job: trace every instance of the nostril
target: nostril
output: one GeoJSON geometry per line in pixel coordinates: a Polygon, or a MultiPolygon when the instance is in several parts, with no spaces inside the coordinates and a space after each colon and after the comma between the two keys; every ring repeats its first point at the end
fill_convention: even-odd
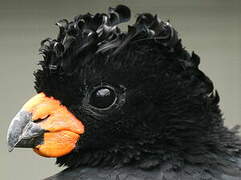
{"type": "Polygon", "coordinates": [[[49,119],[47,118],[51,116],[49,115],[48,114],[45,118],[41,118],[34,120],[34,123],[39,123],[47,119],[49,119]]]}

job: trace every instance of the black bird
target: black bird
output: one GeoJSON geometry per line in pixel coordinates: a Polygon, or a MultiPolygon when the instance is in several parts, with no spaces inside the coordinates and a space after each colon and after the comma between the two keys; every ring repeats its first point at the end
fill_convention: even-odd
{"type": "Polygon", "coordinates": [[[15,147],[32,147],[36,153],[48,157],[57,157],[57,165],[69,167],[58,174],[48,178],[48,180],[61,180],[65,179],[78,180],[198,180],[241,180],[241,139],[238,135],[238,126],[231,129],[224,127],[222,115],[219,105],[219,96],[213,85],[212,81],[199,69],[200,58],[194,52],[190,53],[186,51],[175,29],[167,22],[161,21],[158,17],[148,13],[140,14],[133,25],[129,26],[127,31],[123,32],[117,25],[130,19],[131,13],[128,7],[120,5],[115,8],[110,8],[108,13],[87,14],[76,16],[73,21],[62,20],[56,23],[59,28],[59,33],[56,39],[46,39],[42,41],[40,51],[43,55],[43,59],[40,63],[41,68],[35,72],[35,88],[38,94],[27,102],[13,120],[8,130],[8,142],[10,151],[15,147]]]}

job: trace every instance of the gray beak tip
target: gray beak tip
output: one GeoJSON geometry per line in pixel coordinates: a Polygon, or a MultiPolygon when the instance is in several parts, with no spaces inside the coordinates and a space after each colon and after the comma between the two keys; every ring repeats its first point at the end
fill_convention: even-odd
{"type": "Polygon", "coordinates": [[[13,151],[14,147],[8,146],[8,151],[11,152],[13,151]]]}
{"type": "Polygon", "coordinates": [[[16,145],[18,141],[15,140],[15,142],[12,138],[8,138],[11,136],[8,135],[7,141],[8,151],[11,152],[12,152],[15,147],[15,145],[16,145]]]}
{"type": "Polygon", "coordinates": [[[29,112],[22,110],[20,110],[14,118],[10,124],[7,135],[8,152],[12,152],[15,147],[26,147],[31,148],[35,146],[37,142],[37,144],[42,143],[42,138],[45,131],[43,128],[42,128],[37,124],[33,122],[32,121],[32,114],[29,112]]]}

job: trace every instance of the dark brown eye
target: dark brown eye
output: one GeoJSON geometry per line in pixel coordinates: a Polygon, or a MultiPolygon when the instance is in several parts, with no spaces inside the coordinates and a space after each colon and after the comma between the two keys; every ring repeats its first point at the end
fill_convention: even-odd
{"type": "Polygon", "coordinates": [[[91,95],[89,104],[90,103],[93,106],[97,108],[102,108],[100,109],[111,107],[109,106],[113,105],[116,100],[116,95],[113,89],[105,87],[101,87],[103,88],[96,89],[91,95]]]}

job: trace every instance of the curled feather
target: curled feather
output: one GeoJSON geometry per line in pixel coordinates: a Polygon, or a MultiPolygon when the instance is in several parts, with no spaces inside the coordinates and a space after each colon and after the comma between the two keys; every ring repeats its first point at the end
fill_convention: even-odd
{"type": "MultiPolygon", "coordinates": [[[[130,43],[138,43],[142,41],[151,41],[156,44],[160,44],[160,47],[165,47],[168,52],[173,52],[178,45],[178,41],[179,41],[176,30],[167,22],[161,21],[158,17],[148,13],[140,14],[137,18],[135,24],[128,26],[128,32],[122,32],[118,25],[129,20],[131,15],[131,12],[129,8],[123,5],[119,5],[114,8],[109,7],[107,14],[103,13],[102,14],[98,13],[94,15],[89,13],[81,15],[75,17],[73,21],[69,21],[65,19],[61,20],[56,23],[59,29],[58,35],[56,39],[52,39],[48,38],[41,42],[41,47],[39,51],[43,55],[47,65],[51,71],[59,69],[70,72],[72,72],[77,63],[81,61],[81,59],[92,59],[87,57],[91,57],[96,54],[101,54],[108,53],[109,56],[117,54],[130,43]]],[[[194,64],[198,64],[198,58],[194,55],[192,55],[194,64]]]]}

